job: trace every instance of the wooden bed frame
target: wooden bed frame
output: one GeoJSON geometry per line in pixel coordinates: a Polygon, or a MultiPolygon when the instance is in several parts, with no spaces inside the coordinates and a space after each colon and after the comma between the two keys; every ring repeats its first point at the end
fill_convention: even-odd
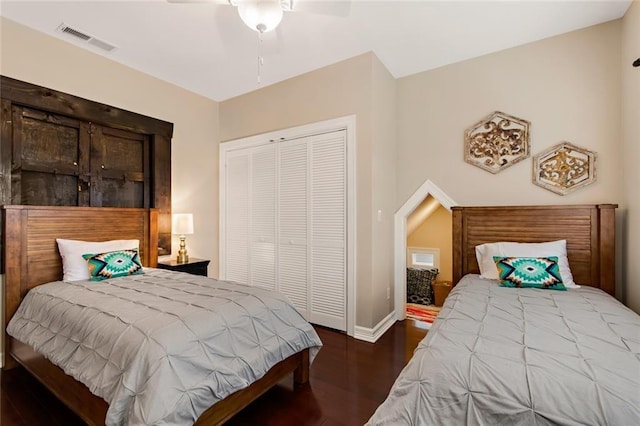
{"type": "Polygon", "coordinates": [[[610,204],[576,205],[493,207],[453,207],[453,278],[454,286],[465,274],[478,274],[479,270],[475,253],[475,245],[504,241],[523,242],[542,242],[566,239],[569,264],[576,283],[599,288],[611,295],[615,295],[615,209],[618,205],[610,204]]]}
{"type": "MultiPolygon", "coordinates": [[[[1,206],[3,228],[2,241],[3,255],[2,269],[5,285],[4,290],[5,297],[3,331],[29,289],[42,284],[62,279],[62,265],[55,239],[59,238],[92,241],[102,241],[118,239],[140,239],[140,253],[143,265],[153,267],[157,266],[158,242],[158,214],[157,209],[68,207],[28,206],[1,206]]],[[[29,346],[7,335],[5,330],[5,370],[14,367],[19,363],[42,383],[55,395],[90,425],[103,425],[108,407],[103,399],[92,394],[86,386],[66,374],[29,346]]],[[[276,364],[263,377],[246,388],[230,395],[212,406],[200,416],[196,424],[222,424],[292,372],[295,384],[307,383],[309,375],[309,352],[307,348],[276,364]]]]}

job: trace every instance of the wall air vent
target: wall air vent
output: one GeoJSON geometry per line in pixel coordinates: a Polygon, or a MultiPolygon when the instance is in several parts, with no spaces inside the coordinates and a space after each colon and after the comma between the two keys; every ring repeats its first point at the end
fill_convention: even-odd
{"type": "Polygon", "coordinates": [[[77,28],[72,27],[64,23],[63,23],[55,30],[65,34],[73,37],[83,42],[90,44],[108,52],[113,51],[116,47],[116,46],[103,40],[97,38],[77,28]]]}

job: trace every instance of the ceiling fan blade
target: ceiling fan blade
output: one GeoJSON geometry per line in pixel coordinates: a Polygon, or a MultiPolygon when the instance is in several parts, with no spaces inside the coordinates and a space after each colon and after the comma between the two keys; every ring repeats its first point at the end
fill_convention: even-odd
{"type": "Polygon", "coordinates": [[[344,17],[349,16],[351,8],[351,0],[293,0],[293,5],[292,10],[296,12],[302,12],[325,15],[344,17]]]}

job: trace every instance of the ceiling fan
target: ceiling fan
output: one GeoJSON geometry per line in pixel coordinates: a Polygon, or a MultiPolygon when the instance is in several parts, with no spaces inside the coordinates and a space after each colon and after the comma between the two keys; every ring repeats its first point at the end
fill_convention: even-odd
{"type": "Polygon", "coordinates": [[[337,16],[348,16],[350,11],[351,0],[339,0],[335,1],[317,0],[165,0],[170,3],[209,3],[226,5],[230,5],[236,7],[241,20],[251,29],[260,33],[268,32],[276,28],[281,21],[285,12],[297,12],[299,11],[318,14],[337,16]]]}

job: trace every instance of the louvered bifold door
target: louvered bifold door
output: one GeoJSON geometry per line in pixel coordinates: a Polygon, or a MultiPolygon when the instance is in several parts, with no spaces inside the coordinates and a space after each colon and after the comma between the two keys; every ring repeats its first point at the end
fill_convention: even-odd
{"type": "Polygon", "coordinates": [[[250,165],[251,173],[250,196],[250,248],[249,252],[250,262],[250,284],[256,286],[272,290],[276,290],[276,272],[275,268],[276,246],[276,164],[276,144],[271,144],[252,149],[250,165]]]}
{"type": "Polygon", "coordinates": [[[309,319],[308,237],[308,153],[307,138],[279,142],[278,175],[279,246],[278,251],[278,290],[289,298],[292,303],[305,318],[309,319]]]}
{"type": "Polygon", "coordinates": [[[309,142],[310,152],[310,248],[310,321],[340,330],[346,330],[346,131],[339,131],[311,137],[309,142]]]}
{"type": "Polygon", "coordinates": [[[224,214],[225,226],[222,278],[278,291],[285,295],[305,318],[312,323],[346,331],[346,216],[347,200],[346,131],[333,132],[250,147],[226,153],[226,178],[224,214]]]}
{"type": "Polygon", "coordinates": [[[249,254],[249,169],[250,150],[227,152],[226,161],[226,175],[225,230],[225,242],[224,270],[223,279],[248,284],[250,263],[249,254]]]}

